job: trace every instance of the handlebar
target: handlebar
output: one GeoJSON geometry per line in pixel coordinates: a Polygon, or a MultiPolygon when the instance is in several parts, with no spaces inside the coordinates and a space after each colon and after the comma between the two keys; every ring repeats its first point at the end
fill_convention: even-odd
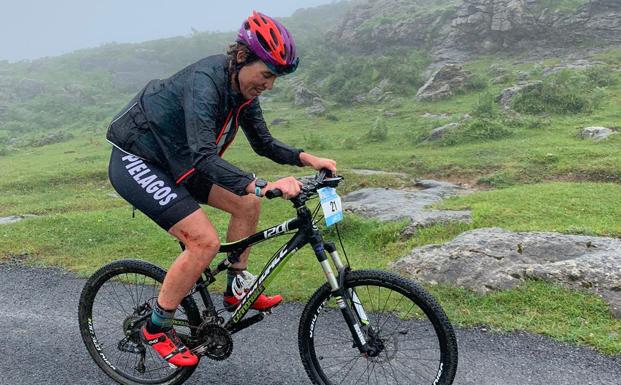
{"type": "MultiPolygon", "coordinates": [[[[334,176],[330,170],[326,169],[321,169],[314,179],[310,181],[305,180],[302,187],[299,195],[290,199],[296,201],[295,204],[303,204],[312,196],[317,193],[317,190],[323,187],[336,187],[344,177],[340,176],[334,176]]],[[[272,199],[284,195],[280,189],[271,189],[266,192],[265,197],[268,199],[272,199]]]]}

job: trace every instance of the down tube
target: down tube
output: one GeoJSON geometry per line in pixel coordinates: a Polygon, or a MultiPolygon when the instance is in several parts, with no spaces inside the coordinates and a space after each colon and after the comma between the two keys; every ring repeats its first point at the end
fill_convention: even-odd
{"type": "Polygon", "coordinates": [[[253,303],[280,271],[289,259],[291,255],[306,244],[306,234],[299,230],[290,241],[285,245],[272,257],[246,295],[237,309],[232,316],[230,321],[226,324],[239,322],[249,310],[253,303]]]}

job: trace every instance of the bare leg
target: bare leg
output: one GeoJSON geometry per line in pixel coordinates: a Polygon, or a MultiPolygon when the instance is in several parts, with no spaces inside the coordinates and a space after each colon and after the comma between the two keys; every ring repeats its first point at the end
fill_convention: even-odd
{"type": "MultiPolygon", "coordinates": [[[[260,213],[260,198],[252,195],[239,196],[214,184],[209,195],[208,204],[213,207],[220,209],[231,214],[227,232],[227,242],[232,242],[242,239],[255,233],[259,219],[260,213]]],[[[250,249],[248,247],[240,257],[240,261],[232,266],[235,268],[244,269],[247,267],[250,249]]]]}
{"type": "Polygon", "coordinates": [[[158,297],[159,304],[165,309],[175,309],[180,303],[212,260],[219,250],[220,244],[216,230],[201,208],[194,212],[174,225],[168,232],[184,243],[186,248],[173,263],[167,273],[158,297]]]}

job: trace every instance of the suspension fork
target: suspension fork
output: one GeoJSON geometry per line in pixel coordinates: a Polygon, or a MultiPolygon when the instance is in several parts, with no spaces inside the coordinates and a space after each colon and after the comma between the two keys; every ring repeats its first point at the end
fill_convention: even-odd
{"type": "Polygon", "coordinates": [[[370,349],[369,345],[358,321],[359,317],[356,316],[349,305],[351,298],[350,293],[344,288],[344,278],[347,270],[340,260],[333,246],[327,248],[339,272],[339,281],[335,276],[326,254],[326,248],[320,234],[316,227],[314,227],[310,239],[310,243],[323,270],[329,285],[338,305],[347,324],[354,341],[355,346],[359,349],[360,353],[366,355],[370,349]]]}
{"type": "MultiPolygon", "coordinates": [[[[343,264],[335,246],[332,242],[325,242],[324,245],[325,250],[329,253],[336,269],[338,270],[338,283],[341,288],[345,287],[345,282],[346,274],[350,271],[350,267],[343,264]]],[[[359,320],[363,326],[367,326],[369,322],[368,318],[360,300],[357,295],[354,289],[350,287],[347,291],[348,296],[354,306],[354,310],[359,320]]]]}

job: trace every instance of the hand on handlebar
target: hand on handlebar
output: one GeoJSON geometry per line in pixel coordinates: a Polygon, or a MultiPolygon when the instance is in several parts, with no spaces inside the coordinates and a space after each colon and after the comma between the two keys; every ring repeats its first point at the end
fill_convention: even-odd
{"type": "Polygon", "coordinates": [[[280,179],[275,182],[268,182],[268,183],[264,191],[264,194],[271,190],[277,189],[281,191],[283,199],[289,199],[297,196],[300,192],[302,185],[302,183],[295,178],[290,176],[280,179]]]}

